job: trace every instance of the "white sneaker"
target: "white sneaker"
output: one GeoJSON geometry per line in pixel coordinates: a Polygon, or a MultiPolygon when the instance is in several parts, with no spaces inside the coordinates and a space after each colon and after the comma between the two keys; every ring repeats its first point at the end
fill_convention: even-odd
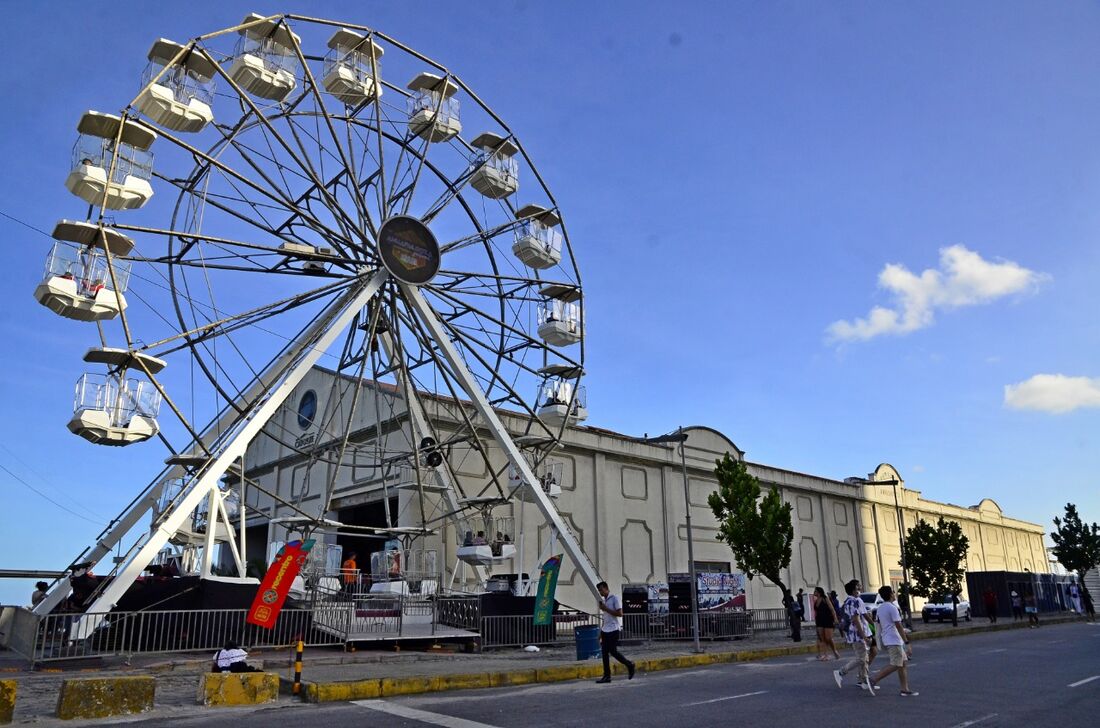
{"type": "Polygon", "coordinates": [[[832,672],[833,676],[838,688],[842,688],[843,684],[843,678],[842,674],[840,670],[833,670],[832,672]]]}
{"type": "MultiPolygon", "coordinates": [[[[868,683],[864,683],[860,682],[862,683],[857,683],[858,687],[859,687],[864,690],[868,689],[868,683]]],[[[876,685],[873,689],[877,690],[881,689],[881,686],[876,685]]]]}

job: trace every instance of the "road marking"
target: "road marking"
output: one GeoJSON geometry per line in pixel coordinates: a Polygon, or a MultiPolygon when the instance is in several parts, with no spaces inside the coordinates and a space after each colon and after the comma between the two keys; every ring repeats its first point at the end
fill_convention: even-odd
{"type": "Polygon", "coordinates": [[[393,715],[447,728],[496,728],[488,724],[468,720],[452,716],[420,710],[382,700],[351,701],[357,705],[393,715]]]}
{"type": "Polygon", "coordinates": [[[997,649],[985,650],[986,654],[1005,652],[1008,651],[1007,648],[1001,648],[997,649]]]}
{"type": "Polygon", "coordinates": [[[681,707],[687,707],[708,704],[747,697],[763,694],[769,691],[758,691],[736,695],[695,702],[682,705],[681,707]]]}
{"type": "Polygon", "coordinates": [[[1075,687],[1100,679],[1100,675],[1096,675],[1070,684],[1068,687],[1075,687]]]}
{"type": "Polygon", "coordinates": [[[951,727],[954,728],[965,728],[990,719],[996,717],[998,713],[993,713],[971,720],[962,722],[951,727]]]}

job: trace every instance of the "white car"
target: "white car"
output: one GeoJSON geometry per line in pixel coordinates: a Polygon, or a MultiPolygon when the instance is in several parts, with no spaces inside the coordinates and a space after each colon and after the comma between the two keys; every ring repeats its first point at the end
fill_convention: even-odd
{"type": "MultiPolygon", "coordinates": [[[[927,603],[923,606],[921,614],[924,623],[928,623],[934,618],[941,622],[947,619],[952,619],[954,608],[952,601],[952,595],[948,594],[941,599],[927,603]]],[[[971,621],[971,609],[969,601],[960,598],[957,605],[958,618],[967,621],[971,621]]]]}

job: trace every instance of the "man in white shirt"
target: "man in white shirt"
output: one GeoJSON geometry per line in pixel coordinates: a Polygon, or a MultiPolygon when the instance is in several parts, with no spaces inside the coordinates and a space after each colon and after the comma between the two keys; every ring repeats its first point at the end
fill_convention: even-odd
{"type": "Polygon", "coordinates": [[[877,610],[877,617],[880,627],[880,638],[889,655],[890,665],[878,672],[870,681],[872,692],[877,683],[893,672],[898,672],[902,697],[914,697],[920,694],[910,689],[907,673],[907,664],[911,655],[911,648],[909,644],[909,638],[904,629],[900,612],[895,603],[893,589],[889,586],[882,586],[879,591],[884,601],[877,610]]]}
{"type": "Polygon", "coordinates": [[[635,674],[635,664],[623,656],[617,649],[618,642],[621,635],[623,611],[618,596],[611,594],[606,582],[601,581],[596,587],[601,597],[598,606],[602,613],[601,630],[601,650],[603,665],[603,676],[597,683],[611,683],[610,657],[613,657],[627,668],[628,674],[628,680],[633,678],[635,674]]]}

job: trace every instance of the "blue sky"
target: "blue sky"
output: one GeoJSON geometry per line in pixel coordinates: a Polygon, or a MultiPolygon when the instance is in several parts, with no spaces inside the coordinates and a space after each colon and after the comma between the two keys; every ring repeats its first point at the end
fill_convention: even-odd
{"type": "MultiPolygon", "coordinates": [[[[0,211],[44,229],[83,210],[63,187],[79,113],[87,108],[118,109],[136,92],[149,43],[159,35],[181,40],[238,23],[245,13],[288,10],[371,25],[449,66],[514,129],[562,206],[586,292],[589,423],[633,434],[666,432],[681,424],[707,424],[729,435],[754,461],[835,478],[865,474],[887,461],[928,498],[968,505],[990,496],[1010,515],[1046,525],[1071,500],[1089,519],[1100,519],[1095,463],[1100,412],[1100,325],[1096,316],[1100,218],[1100,50],[1095,41],[1100,11],[1094,3],[839,3],[379,3],[195,3],[159,5],[60,3],[11,5],[0,82],[7,110],[0,121],[8,173],[0,179],[0,211]]],[[[0,466],[2,568],[62,568],[159,468],[164,452],[156,443],[119,450],[91,447],[65,431],[87,334],[47,312],[32,299],[49,240],[6,218],[0,218],[9,254],[0,276],[10,296],[0,318],[4,342],[0,466]],[[28,484],[82,517],[61,509],[30,490],[28,484]]],[[[29,586],[0,582],[0,601],[26,601],[29,586]]]]}

